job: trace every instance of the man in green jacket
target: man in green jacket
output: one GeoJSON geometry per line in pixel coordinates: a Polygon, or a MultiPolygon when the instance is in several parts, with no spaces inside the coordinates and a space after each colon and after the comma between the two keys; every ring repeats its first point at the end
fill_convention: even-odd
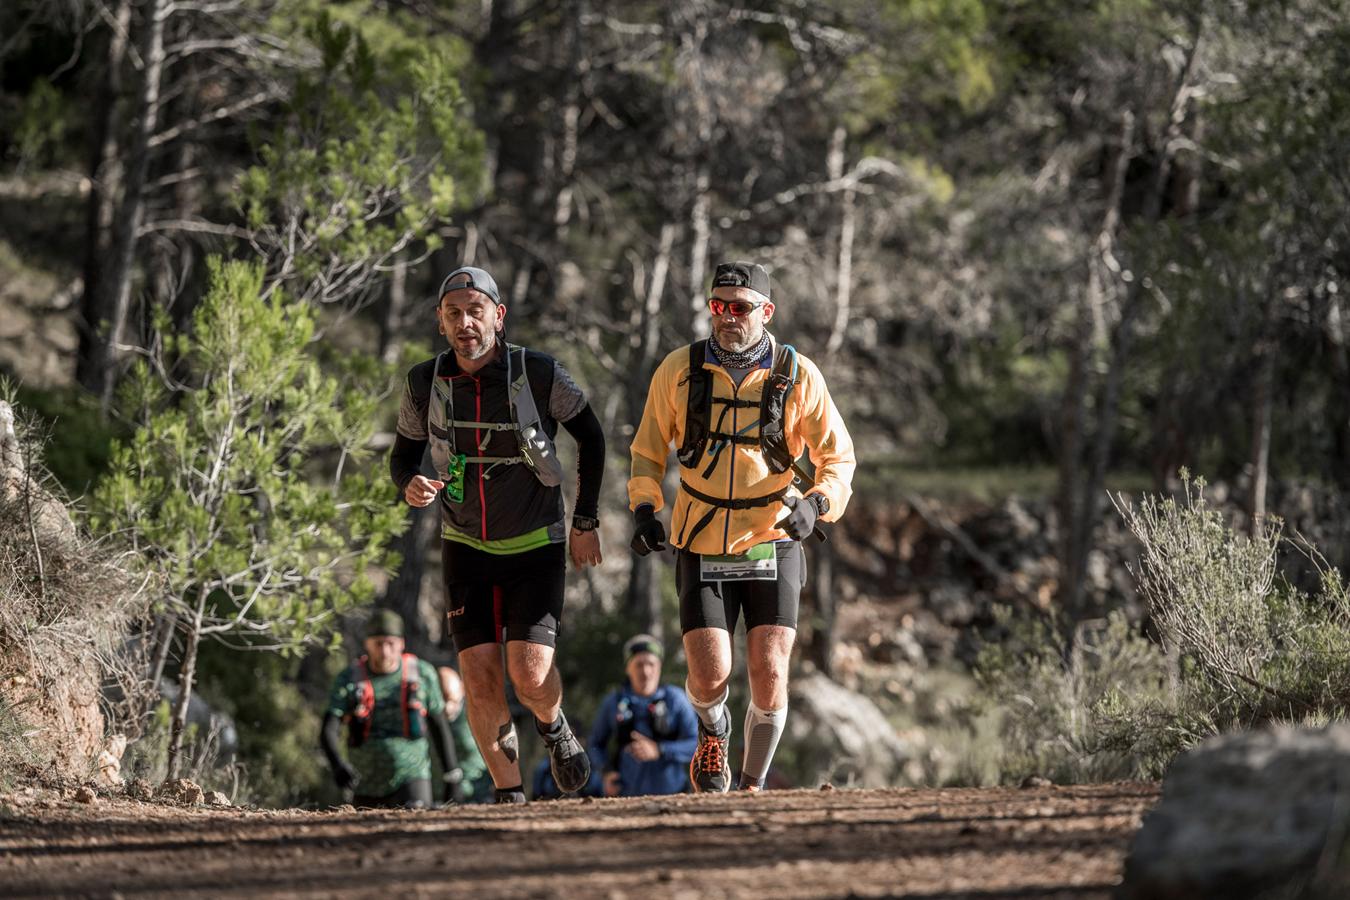
{"type": "Polygon", "coordinates": [[[443,714],[444,704],[438,673],[431,665],[404,651],[404,622],[392,610],[376,610],[367,622],[364,643],[366,653],[336,677],[322,726],[321,745],[340,790],[353,792],[352,802],[358,806],[427,808],[433,805],[432,768],[428,735],[436,746],[447,785],[446,798],[451,800],[457,766],[449,726],[443,714]],[[338,744],[342,724],[347,726],[347,759],[343,759],[338,744]]]}

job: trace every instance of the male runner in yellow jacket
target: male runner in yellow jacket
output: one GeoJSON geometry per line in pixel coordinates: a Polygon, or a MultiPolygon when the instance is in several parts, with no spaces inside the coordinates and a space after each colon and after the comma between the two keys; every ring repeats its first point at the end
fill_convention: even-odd
{"type": "Polygon", "coordinates": [[[712,337],[669,353],[652,378],[641,423],[631,445],[632,470],[628,488],[635,527],[632,548],[640,555],[665,549],[666,532],[656,515],[664,505],[661,484],[671,446],[677,447],[681,478],[671,519],[683,637],[689,672],[686,690],[700,720],[698,746],[690,766],[695,790],[724,792],[730,788],[731,772],[728,756],[731,721],[726,705],[732,658],[731,638],[739,615],[745,615],[751,701],[744,720],[746,734],[740,788],[760,790],[786,722],[789,659],[796,632],[799,597],[807,572],[801,541],[817,530],[817,521],[836,521],[848,503],[855,463],[852,441],[817,367],[764,330],[774,315],[769,274],[761,265],[738,261],[717,265],[709,302],[712,337]],[[806,450],[816,471],[809,478],[795,461],[806,450]]]}

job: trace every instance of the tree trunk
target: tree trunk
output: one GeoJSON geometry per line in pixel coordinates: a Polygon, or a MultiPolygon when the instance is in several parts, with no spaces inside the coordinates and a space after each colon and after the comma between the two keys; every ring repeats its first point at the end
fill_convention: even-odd
{"type": "MultiPolygon", "coordinates": [[[[1075,529],[1078,537],[1073,581],[1069,585],[1070,608],[1081,616],[1087,556],[1093,547],[1095,530],[1100,512],[1104,480],[1118,419],[1117,414],[1121,384],[1133,344],[1135,320],[1142,309],[1145,296],[1142,273],[1135,273],[1126,288],[1119,321],[1113,335],[1105,380],[1098,403],[1097,425],[1092,458],[1081,503],[1081,517],[1075,529]]],[[[1158,223],[1161,219],[1176,144],[1182,133],[1190,103],[1193,79],[1197,70],[1203,41],[1202,24],[1198,19],[1193,23],[1194,35],[1183,70],[1178,79],[1170,104],[1168,125],[1163,136],[1160,156],[1149,193],[1145,195],[1142,217],[1146,223],[1158,223]]]]}
{"type": "Polygon", "coordinates": [[[835,550],[833,541],[814,546],[811,558],[812,570],[804,593],[808,595],[814,612],[811,618],[811,627],[804,650],[806,655],[821,673],[833,678],[832,655],[837,617],[837,603],[834,573],[835,550]]]}
{"type": "Polygon", "coordinates": [[[573,182],[578,154],[578,142],[581,111],[581,89],[589,58],[584,52],[581,24],[587,13],[586,0],[574,0],[563,8],[567,23],[564,51],[567,75],[563,80],[564,85],[556,168],[556,185],[553,220],[554,230],[553,240],[561,250],[567,240],[573,207],[573,182]]]}
{"type": "Polygon", "coordinates": [[[394,258],[388,284],[388,305],[381,323],[379,338],[379,355],[386,364],[396,363],[401,354],[404,344],[403,331],[407,305],[407,256],[405,251],[399,251],[394,258]]]}
{"type": "MultiPolygon", "coordinates": [[[[805,635],[804,653],[824,675],[832,676],[832,654],[837,614],[834,577],[835,544],[831,542],[814,546],[811,556],[812,574],[803,593],[804,605],[810,608],[810,627],[805,635]]],[[[835,263],[831,272],[830,291],[836,299],[832,328],[825,349],[825,356],[832,363],[836,362],[843,345],[851,302],[851,278],[856,217],[856,192],[848,188],[840,194],[838,225],[830,229],[828,240],[837,246],[835,263]]],[[[826,172],[831,181],[838,181],[844,177],[846,167],[847,131],[841,124],[834,129],[826,161],[826,172]]]]}
{"type": "Polygon", "coordinates": [[[130,0],[119,0],[112,13],[114,25],[109,29],[104,75],[98,82],[95,104],[96,116],[92,135],[89,167],[91,186],[87,202],[79,342],[76,370],[76,379],[89,390],[101,395],[104,370],[100,361],[106,335],[102,332],[109,313],[101,307],[104,268],[107,263],[117,198],[122,194],[122,162],[118,149],[118,124],[122,109],[123,76],[132,9],[130,0]]]}
{"type": "MultiPolygon", "coordinates": [[[[647,388],[659,351],[661,307],[668,280],[677,228],[669,223],[662,226],[656,257],[643,301],[642,320],[634,332],[638,339],[630,369],[634,377],[628,380],[627,403],[630,423],[640,421],[644,408],[647,388]]],[[[659,563],[654,558],[633,556],[625,602],[627,613],[636,626],[660,638],[664,636],[664,625],[661,613],[660,583],[657,576],[659,563]]]]}
{"type": "Polygon", "coordinates": [[[171,10],[167,0],[146,0],[140,53],[143,64],[143,80],[136,106],[136,126],[133,132],[123,195],[113,227],[113,236],[109,254],[109,266],[100,288],[100,309],[109,311],[106,340],[97,360],[101,370],[101,405],[106,416],[118,378],[113,370],[122,354],[120,348],[130,301],[135,251],[145,210],[145,189],[149,168],[150,140],[158,124],[160,101],[160,87],[164,61],[164,23],[171,10]]]}
{"type": "MultiPolygon", "coordinates": [[[[170,240],[161,235],[158,242],[169,243],[174,252],[165,262],[163,272],[169,280],[168,289],[155,298],[169,312],[171,320],[179,332],[187,331],[199,300],[203,294],[204,267],[197,266],[200,247],[196,238],[189,234],[179,234],[170,240]]],[[[204,186],[202,178],[180,177],[174,181],[170,190],[171,212],[165,217],[182,221],[190,220],[202,210],[204,186]]],[[[172,160],[169,170],[174,176],[192,172],[198,161],[200,146],[193,140],[180,137],[161,143],[172,160]]],[[[183,59],[171,76],[177,83],[200,84],[202,64],[199,56],[191,55],[183,59]]],[[[198,92],[188,91],[175,102],[165,120],[183,122],[193,117],[198,92]]],[[[190,17],[182,16],[175,29],[175,40],[187,40],[191,38],[194,23],[190,17]]]]}
{"type": "MultiPolygon", "coordinates": [[[[1179,218],[1189,217],[1195,213],[1199,206],[1200,194],[1204,164],[1203,157],[1197,152],[1177,156],[1175,163],[1175,182],[1172,192],[1172,203],[1173,215],[1179,218]]],[[[1191,145],[1198,147],[1203,145],[1205,130],[1205,120],[1201,109],[1195,109],[1189,121],[1189,141],[1191,145]]]]}
{"type": "Polygon", "coordinates": [[[685,4],[678,15],[689,19],[688,24],[682,26],[680,57],[681,79],[687,83],[694,111],[696,139],[691,147],[689,163],[693,173],[689,201],[689,228],[691,237],[687,278],[692,327],[690,332],[697,338],[707,337],[710,332],[710,323],[706,308],[706,286],[712,214],[711,165],[708,155],[711,151],[715,121],[711,100],[706,89],[703,50],[709,29],[707,7],[702,3],[685,4]]]}
{"type": "Polygon", "coordinates": [[[661,594],[658,574],[660,565],[657,558],[633,556],[628,588],[625,600],[627,614],[634,627],[640,631],[651,634],[659,639],[664,639],[664,623],[661,608],[661,594]]]}
{"type": "MultiPolygon", "coordinates": [[[[1326,332],[1326,341],[1329,345],[1334,381],[1338,388],[1338,396],[1350,398],[1350,350],[1347,346],[1347,337],[1344,319],[1345,313],[1338,294],[1333,294],[1330,299],[1326,332]]],[[[1350,458],[1350,414],[1345,403],[1332,403],[1327,405],[1330,418],[1329,431],[1332,435],[1335,458],[1342,460],[1350,458]]],[[[1344,487],[1350,486],[1350,469],[1343,465],[1334,467],[1337,482],[1344,487]]]]}
{"type": "Polygon", "coordinates": [[[396,548],[403,560],[387,587],[379,606],[396,611],[403,619],[405,624],[405,640],[408,651],[420,657],[432,660],[441,655],[439,641],[433,638],[433,628],[429,626],[428,619],[434,615],[438,621],[436,637],[445,629],[446,610],[443,602],[430,604],[430,608],[424,616],[422,600],[422,589],[431,547],[436,541],[440,519],[439,503],[422,510],[409,508],[408,525],[398,539],[396,548]]]}
{"type": "MultiPolygon", "coordinates": [[[[834,357],[841,350],[846,333],[851,304],[851,285],[853,253],[856,225],[856,191],[850,188],[842,192],[840,200],[840,220],[836,274],[834,290],[836,304],[834,320],[826,347],[826,356],[834,357]]],[[[829,177],[836,182],[843,177],[846,159],[846,129],[840,124],[834,130],[828,164],[829,177]]]]}
{"type": "Polygon", "coordinates": [[[153,631],[154,649],[149,668],[149,681],[153,689],[157,692],[165,669],[177,628],[177,620],[175,615],[170,612],[158,618],[155,629],[153,631]]]}
{"type": "Polygon", "coordinates": [[[185,646],[179,677],[179,692],[172,715],[171,736],[168,752],[167,776],[170,781],[179,778],[182,765],[182,754],[189,707],[195,681],[195,672],[202,622],[208,590],[204,587],[199,589],[196,607],[193,618],[184,622],[185,634],[185,646]]]}
{"type": "Polygon", "coordinates": [[[710,175],[708,166],[706,162],[699,165],[695,179],[693,203],[690,211],[691,239],[688,279],[691,303],[692,334],[697,338],[707,337],[710,332],[710,322],[707,310],[705,287],[708,251],[711,229],[710,220],[711,216],[710,175]]]}
{"type": "Polygon", "coordinates": [[[1075,619],[1078,615],[1086,566],[1087,539],[1081,530],[1085,500],[1082,478],[1084,448],[1087,443],[1087,404],[1101,308],[1105,303],[1104,261],[1113,251],[1120,219],[1126,171],[1133,154],[1135,120],[1131,110],[1124,110],[1120,118],[1120,128],[1110,173],[1104,215],[1089,262],[1088,282],[1069,346],[1069,365],[1065,394],[1061,407],[1061,438],[1059,468],[1060,587],[1063,606],[1075,619]]]}
{"type": "MultiPolygon", "coordinates": [[[[1275,327],[1280,279],[1276,277],[1267,287],[1260,319],[1260,329],[1255,345],[1255,384],[1252,392],[1250,460],[1251,480],[1247,506],[1249,533],[1254,536],[1259,532],[1266,514],[1270,448],[1273,412],[1275,366],[1278,350],[1275,327]]],[[[1277,265],[1273,271],[1281,271],[1277,265]]]]}
{"type": "Polygon", "coordinates": [[[1258,362],[1256,382],[1252,400],[1251,467],[1251,483],[1247,506],[1249,532],[1253,537],[1260,532],[1266,513],[1266,507],[1274,386],[1274,349],[1267,344],[1258,349],[1258,362]]]}

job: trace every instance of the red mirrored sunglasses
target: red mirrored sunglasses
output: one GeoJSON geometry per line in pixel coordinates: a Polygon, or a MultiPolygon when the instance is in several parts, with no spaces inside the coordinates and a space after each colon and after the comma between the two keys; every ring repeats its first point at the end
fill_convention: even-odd
{"type": "Polygon", "coordinates": [[[721,316],[729,311],[733,316],[740,317],[746,316],[756,309],[766,305],[767,301],[761,302],[756,302],[744,300],[724,300],[716,298],[709,298],[708,303],[712,315],[721,316]]]}

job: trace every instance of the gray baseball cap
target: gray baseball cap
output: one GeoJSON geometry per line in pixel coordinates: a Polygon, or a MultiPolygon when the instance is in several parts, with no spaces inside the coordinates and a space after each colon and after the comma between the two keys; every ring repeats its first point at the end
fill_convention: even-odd
{"type": "Polygon", "coordinates": [[[463,266],[450,273],[443,281],[437,296],[437,303],[449,292],[472,288],[490,297],[495,304],[501,303],[498,287],[492,276],[483,269],[470,266],[463,266]]]}

